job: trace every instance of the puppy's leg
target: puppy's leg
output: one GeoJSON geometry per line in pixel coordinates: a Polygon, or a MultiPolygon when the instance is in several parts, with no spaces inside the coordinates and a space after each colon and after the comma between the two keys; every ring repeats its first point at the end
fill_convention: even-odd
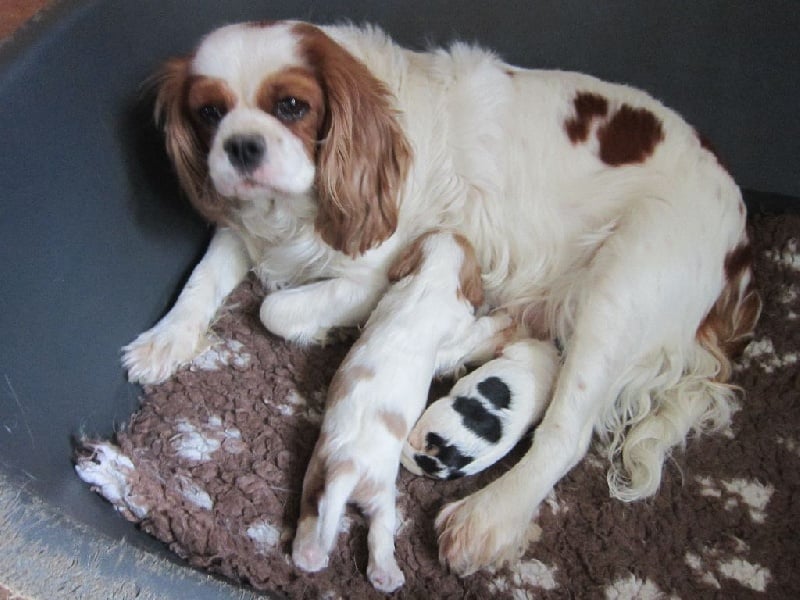
{"type": "Polygon", "coordinates": [[[195,268],[173,307],[154,327],[138,336],[135,340],[123,348],[122,363],[127,370],[129,380],[146,384],[158,383],[169,377],[181,366],[192,360],[207,345],[206,332],[215,314],[227,296],[244,278],[251,265],[244,246],[234,233],[226,229],[218,229],[215,234],[204,257],[195,268]]]}
{"type": "Polygon", "coordinates": [[[336,327],[344,327],[360,325],[366,320],[378,301],[387,281],[359,282],[343,278],[334,278],[305,285],[300,287],[276,291],[266,297],[260,309],[260,318],[265,327],[271,332],[285,339],[302,344],[315,343],[324,343],[330,330],[336,327]]]}
{"type": "Polygon", "coordinates": [[[338,527],[345,510],[347,502],[358,480],[358,476],[355,465],[350,461],[329,461],[323,466],[321,459],[315,450],[305,478],[301,503],[301,513],[294,542],[292,555],[295,565],[306,571],[315,572],[327,566],[329,554],[337,537],[338,527]]]}
{"type": "MultiPolygon", "coordinates": [[[[659,214],[656,202],[640,207],[597,252],[577,307],[574,331],[566,346],[566,360],[560,372],[552,402],[535,434],[531,448],[516,466],[485,488],[468,497],[444,507],[437,519],[441,560],[462,575],[518,557],[525,550],[528,540],[527,527],[544,498],[557,482],[584,456],[596,425],[604,411],[611,407],[625,384],[625,375],[631,365],[662,348],[679,358],[683,345],[689,344],[706,309],[718,293],[721,274],[722,256],[698,263],[691,244],[679,244],[674,232],[686,233],[686,223],[669,223],[669,212],[659,214]],[[684,292],[686,280],[699,282],[691,295],[684,292]],[[655,207],[649,214],[646,207],[655,207]]],[[[689,232],[691,239],[702,239],[702,232],[689,232]]]]}
{"type": "Polygon", "coordinates": [[[362,503],[362,507],[369,520],[368,543],[369,556],[367,571],[368,578],[375,588],[383,592],[392,592],[404,584],[405,578],[396,561],[395,556],[396,504],[394,481],[384,481],[368,503],[362,503]]]}

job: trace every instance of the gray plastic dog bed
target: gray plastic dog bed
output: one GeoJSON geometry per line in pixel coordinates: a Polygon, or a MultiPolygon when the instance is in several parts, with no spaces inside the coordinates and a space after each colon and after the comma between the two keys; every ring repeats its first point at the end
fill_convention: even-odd
{"type": "Polygon", "coordinates": [[[140,86],[165,58],[190,51],[202,34],[223,23],[253,19],[297,18],[321,23],[344,20],[378,23],[403,44],[420,49],[458,39],[479,42],[519,65],[577,70],[644,88],[686,116],[713,144],[747,194],[750,210],[800,211],[800,114],[797,110],[799,59],[795,46],[800,14],[793,0],[746,1],[700,0],[684,7],[670,2],[514,1],[407,1],[207,2],[101,0],[90,2],[61,1],[0,48],[0,346],[0,582],[34,598],[239,598],[251,594],[183,566],[158,543],[126,522],[73,474],[71,445],[81,434],[108,436],[137,409],[141,390],[127,382],[119,363],[119,349],[163,314],[208,239],[209,229],[190,211],[180,195],[140,86]]]}

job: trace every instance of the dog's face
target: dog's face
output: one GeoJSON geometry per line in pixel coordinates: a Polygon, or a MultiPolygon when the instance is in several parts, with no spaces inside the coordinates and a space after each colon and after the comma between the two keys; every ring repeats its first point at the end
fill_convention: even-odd
{"type": "Polygon", "coordinates": [[[274,200],[289,201],[299,195],[313,196],[316,206],[316,229],[326,243],[354,257],[386,240],[396,229],[398,199],[412,155],[391,103],[391,95],[364,65],[316,27],[300,23],[236,24],[217,30],[204,39],[193,56],[168,62],[158,81],[157,115],[164,121],[168,150],[182,183],[197,209],[212,221],[225,222],[241,202],[264,203],[265,208],[274,200]]]}

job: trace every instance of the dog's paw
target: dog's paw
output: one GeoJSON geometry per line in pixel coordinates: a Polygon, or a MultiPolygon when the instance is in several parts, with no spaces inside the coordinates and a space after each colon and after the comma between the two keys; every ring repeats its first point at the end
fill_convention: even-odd
{"type": "Polygon", "coordinates": [[[403,585],[405,581],[405,577],[395,561],[391,560],[385,564],[369,563],[367,571],[367,575],[374,588],[381,592],[388,593],[393,592],[403,585]]]}
{"type": "Polygon", "coordinates": [[[314,541],[299,536],[294,540],[292,555],[292,559],[295,565],[300,569],[307,572],[317,572],[327,567],[329,558],[322,546],[314,541]]]}
{"type": "Polygon", "coordinates": [[[521,557],[531,540],[538,537],[541,531],[531,520],[532,516],[528,511],[510,506],[501,506],[502,502],[492,501],[491,494],[480,491],[471,496],[446,505],[440,512],[435,522],[439,543],[439,560],[459,576],[467,576],[483,568],[497,567],[521,557]]]}
{"type": "Polygon", "coordinates": [[[208,344],[204,331],[200,331],[196,326],[179,324],[163,320],[155,326],[141,334],[132,342],[123,348],[122,364],[127,371],[129,381],[145,384],[161,383],[197,356],[208,344]]]}
{"type": "Polygon", "coordinates": [[[312,345],[324,345],[328,340],[331,328],[308,317],[305,313],[303,299],[297,289],[277,291],[267,296],[262,303],[259,313],[260,320],[266,329],[271,333],[283,339],[303,346],[312,345]]]}

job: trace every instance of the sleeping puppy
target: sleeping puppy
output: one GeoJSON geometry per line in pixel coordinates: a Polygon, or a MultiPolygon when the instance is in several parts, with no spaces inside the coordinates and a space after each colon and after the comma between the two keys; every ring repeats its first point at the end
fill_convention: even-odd
{"type": "Polygon", "coordinates": [[[539,421],[549,400],[551,389],[558,363],[558,353],[552,343],[542,341],[526,340],[507,345],[492,365],[485,365],[459,380],[448,395],[436,401],[427,409],[411,431],[403,447],[402,464],[413,473],[441,479],[452,479],[477,473],[493,464],[506,455],[532,425],[539,421]]]}
{"type": "Polygon", "coordinates": [[[389,270],[391,286],[370,317],[363,335],[352,347],[330,385],[324,421],[304,479],[300,515],[292,555],[295,565],[308,572],[325,568],[347,501],[357,503],[369,519],[367,576],[377,589],[389,593],[402,585],[405,579],[394,558],[395,504],[395,484],[402,446],[409,430],[425,406],[430,381],[436,372],[453,369],[465,361],[488,360],[504,338],[511,319],[503,316],[475,317],[475,311],[484,301],[480,270],[472,248],[463,236],[439,230],[419,237],[389,270]]]}

